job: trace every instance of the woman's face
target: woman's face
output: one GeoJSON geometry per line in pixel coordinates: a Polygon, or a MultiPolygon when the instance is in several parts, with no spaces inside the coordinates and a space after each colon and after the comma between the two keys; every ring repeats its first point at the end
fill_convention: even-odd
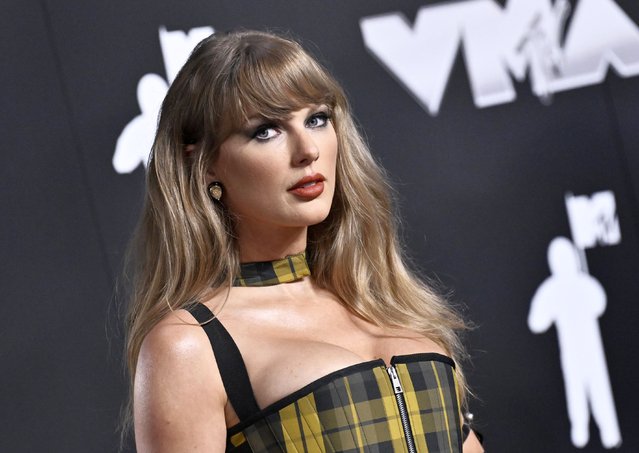
{"type": "Polygon", "coordinates": [[[221,182],[224,187],[222,202],[238,219],[237,225],[240,238],[243,230],[250,229],[268,231],[273,227],[304,227],[319,223],[327,217],[331,206],[335,188],[336,161],[338,149],[336,133],[330,120],[329,108],[323,105],[310,105],[292,113],[286,119],[273,121],[260,117],[253,117],[244,125],[221,144],[218,154],[209,171],[210,178],[221,182]]]}

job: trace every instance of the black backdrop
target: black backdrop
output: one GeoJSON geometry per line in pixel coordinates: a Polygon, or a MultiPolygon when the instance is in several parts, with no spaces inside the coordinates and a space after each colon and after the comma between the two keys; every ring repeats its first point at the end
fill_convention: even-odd
{"type": "MultiPolygon", "coordinates": [[[[122,175],[111,165],[116,142],[124,127],[141,112],[135,95],[139,79],[149,72],[167,78],[158,33],[159,27],[185,31],[206,25],[222,31],[239,27],[291,31],[336,74],[347,90],[358,119],[375,154],[388,169],[398,193],[408,253],[424,274],[439,280],[478,328],[466,337],[473,359],[467,366],[471,386],[480,398],[472,407],[490,451],[560,452],[577,450],[572,446],[555,330],[534,336],[526,326],[531,299],[549,272],[545,251],[554,236],[572,237],[563,200],[567,192],[585,196],[603,190],[614,192],[622,239],[618,245],[587,249],[589,272],[604,286],[609,302],[600,324],[623,441],[620,451],[639,452],[639,442],[631,435],[638,421],[637,300],[639,146],[639,78],[620,76],[612,69],[601,83],[557,93],[547,106],[532,93],[528,78],[515,82],[516,100],[482,109],[475,107],[462,51],[457,53],[438,115],[430,115],[364,45],[360,22],[361,18],[401,11],[411,25],[420,8],[465,3],[434,1],[287,2],[283,1],[93,1],[3,0],[0,15],[2,164],[0,168],[1,206],[0,235],[1,246],[0,389],[0,452],[111,452],[117,448],[116,423],[126,389],[121,363],[122,335],[118,328],[113,292],[126,244],[138,213],[143,186],[144,166],[122,175]]],[[[635,23],[639,22],[639,4],[630,0],[616,2],[635,23]]],[[[603,451],[595,422],[591,422],[591,440],[583,452],[603,451]]]]}

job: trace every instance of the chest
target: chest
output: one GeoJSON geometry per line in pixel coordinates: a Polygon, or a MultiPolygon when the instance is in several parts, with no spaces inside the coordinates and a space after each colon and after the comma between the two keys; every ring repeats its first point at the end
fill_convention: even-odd
{"type": "Polygon", "coordinates": [[[380,360],[359,364],[335,372],[274,403],[259,413],[229,430],[227,451],[277,452],[292,451],[409,451],[449,452],[461,452],[461,435],[459,410],[453,365],[447,358],[436,354],[415,354],[404,356],[396,356],[388,367],[380,360]]]}
{"type": "Polygon", "coordinates": [[[435,343],[412,332],[391,332],[357,317],[337,301],[327,298],[304,304],[262,304],[231,313],[221,320],[238,346],[245,364],[257,403],[261,408],[266,407],[322,377],[341,369],[376,359],[381,359],[383,363],[388,363],[393,355],[409,354],[427,352],[443,352],[435,343]]]}

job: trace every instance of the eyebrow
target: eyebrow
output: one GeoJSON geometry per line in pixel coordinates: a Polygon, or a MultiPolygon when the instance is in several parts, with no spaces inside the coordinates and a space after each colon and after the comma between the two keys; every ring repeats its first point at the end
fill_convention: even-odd
{"type": "Polygon", "coordinates": [[[256,126],[265,122],[270,122],[280,120],[281,118],[271,118],[261,115],[255,115],[250,117],[244,122],[243,127],[251,127],[256,126]]]}

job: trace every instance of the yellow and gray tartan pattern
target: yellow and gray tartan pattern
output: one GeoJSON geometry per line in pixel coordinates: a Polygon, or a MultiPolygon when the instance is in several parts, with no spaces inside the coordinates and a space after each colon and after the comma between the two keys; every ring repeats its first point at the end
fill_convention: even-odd
{"type": "Polygon", "coordinates": [[[463,435],[461,430],[462,424],[461,413],[458,402],[458,389],[456,383],[454,369],[444,362],[431,360],[396,364],[399,378],[403,385],[404,395],[417,451],[422,452],[461,452],[463,435]]]}
{"type": "MultiPolygon", "coordinates": [[[[276,411],[265,410],[264,416],[239,431],[230,429],[226,451],[259,453],[268,452],[350,452],[408,452],[397,404],[385,366],[381,362],[347,375],[339,375],[276,411]]],[[[460,414],[454,369],[451,365],[438,361],[422,361],[395,365],[404,388],[410,422],[418,452],[436,453],[441,452],[461,453],[462,437],[460,414]]]]}
{"type": "Polygon", "coordinates": [[[294,255],[291,255],[279,260],[263,262],[254,262],[241,264],[240,273],[234,280],[234,286],[268,286],[295,281],[310,275],[310,270],[306,258],[305,252],[294,255]]]}

